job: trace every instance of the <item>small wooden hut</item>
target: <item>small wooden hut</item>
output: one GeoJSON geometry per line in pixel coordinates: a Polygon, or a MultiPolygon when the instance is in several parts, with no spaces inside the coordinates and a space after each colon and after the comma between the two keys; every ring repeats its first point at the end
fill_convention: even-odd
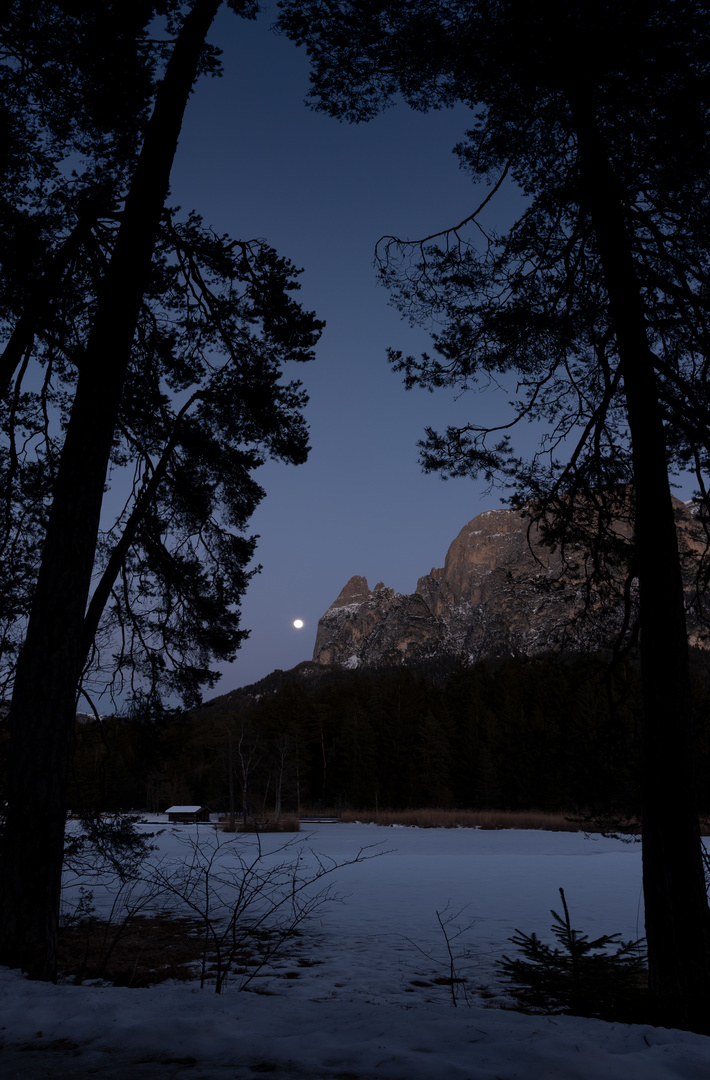
{"type": "Polygon", "coordinates": [[[209,822],[210,818],[210,810],[207,806],[191,805],[175,805],[168,808],[166,811],[168,818],[171,823],[186,823],[209,822]]]}

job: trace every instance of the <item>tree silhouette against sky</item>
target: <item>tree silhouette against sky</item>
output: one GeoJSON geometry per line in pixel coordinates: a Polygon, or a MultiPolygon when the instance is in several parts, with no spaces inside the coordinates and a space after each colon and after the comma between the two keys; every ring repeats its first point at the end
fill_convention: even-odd
{"type": "Polygon", "coordinates": [[[504,237],[487,232],[477,219],[484,205],[459,225],[412,246],[391,238],[380,246],[383,274],[404,314],[435,329],[433,356],[390,356],[409,386],[473,388],[478,392],[510,374],[519,388],[510,423],[530,417],[549,423],[542,451],[526,464],[515,457],[506,429],[479,422],[426,434],[423,465],[451,474],[513,477],[517,496],[571,503],[581,494],[632,486],[635,558],[640,594],[640,647],[643,687],[643,867],[650,982],[668,1023],[707,1031],[710,1024],[710,928],[694,793],[687,640],[680,565],[669,479],[678,469],[693,467],[704,504],[709,442],[707,377],[708,335],[708,74],[707,5],[698,2],[533,4],[520,0],[498,2],[282,1],[280,27],[295,42],[306,45],[312,62],[311,103],[340,119],[363,122],[400,97],[417,110],[464,104],[472,107],[471,126],[458,150],[465,168],[492,185],[490,196],[511,179],[529,202],[521,217],[504,237]]]}

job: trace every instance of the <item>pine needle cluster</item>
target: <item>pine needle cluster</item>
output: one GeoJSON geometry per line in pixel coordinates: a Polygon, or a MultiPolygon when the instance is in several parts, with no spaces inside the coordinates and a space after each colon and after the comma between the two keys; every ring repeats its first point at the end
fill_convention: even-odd
{"type": "Polygon", "coordinates": [[[551,928],[559,945],[555,946],[543,942],[534,934],[527,935],[518,930],[510,940],[523,955],[512,959],[506,956],[498,963],[499,971],[523,1011],[537,1013],[564,1013],[573,1015],[631,1022],[642,1018],[644,1011],[646,968],[645,962],[644,939],[623,942],[620,934],[604,935],[590,941],[588,935],[572,927],[564,890],[559,888],[564,916],[551,909],[554,921],[551,928]]]}

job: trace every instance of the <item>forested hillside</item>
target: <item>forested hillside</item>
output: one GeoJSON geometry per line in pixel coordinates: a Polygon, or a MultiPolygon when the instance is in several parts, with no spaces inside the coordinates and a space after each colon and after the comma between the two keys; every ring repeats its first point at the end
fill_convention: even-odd
{"type": "MultiPolygon", "coordinates": [[[[253,815],[276,805],[287,811],[303,807],[401,808],[418,806],[561,810],[610,814],[639,811],[639,680],[636,665],[630,661],[611,669],[605,660],[584,657],[530,661],[512,659],[498,665],[452,666],[446,673],[404,668],[388,671],[324,672],[317,678],[309,665],[283,673],[189,713],[173,713],[156,719],[140,715],[78,723],[70,800],[72,808],[163,810],[172,803],[204,803],[215,811],[229,811],[231,798],[235,812],[253,815]]],[[[701,810],[710,807],[710,706],[708,658],[695,655],[694,703],[701,810]]]]}

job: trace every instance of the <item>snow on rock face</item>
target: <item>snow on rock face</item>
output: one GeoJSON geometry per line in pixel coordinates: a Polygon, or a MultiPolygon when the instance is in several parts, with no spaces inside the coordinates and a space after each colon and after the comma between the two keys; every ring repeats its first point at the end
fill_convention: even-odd
{"type": "MultiPolygon", "coordinates": [[[[398,594],[380,583],[371,591],[365,578],[353,576],[319,622],[312,660],[323,665],[381,667],[445,656],[467,655],[476,660],[516,655],[534,656],[556,649],[576,651],[604,648],[615,638],[622,619],[624,578],[632,551],[632,527],[628,511],[622,508],[612,524],[620,559],[606,581],[587,588],[587,571],[591,561],[583,521],[578,535],[562,549],[542,545],[541,530],[528,510],[497,509],[482,513],[465,525],[450,547],[443,567],[419,578],[414,594],[398,594]]],[[[685,561],[690,642],[697,647],[710,648],[710,639],[693,604],[693,578],[706,543],[704,529],[692,506],[674,500],[680,546],[685,561]]],[[[593,529],[591,515],[585,527],[593,529]]]]}

